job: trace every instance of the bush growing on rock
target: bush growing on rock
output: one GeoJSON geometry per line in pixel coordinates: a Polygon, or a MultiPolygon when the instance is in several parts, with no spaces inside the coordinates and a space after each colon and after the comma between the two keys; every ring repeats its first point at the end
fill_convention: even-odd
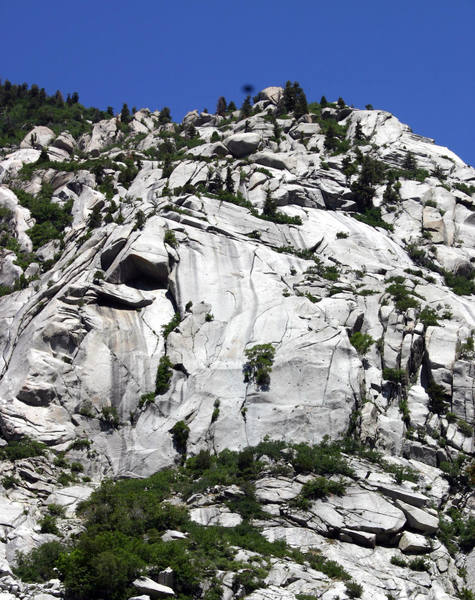
{"type": "MultiPolygon", "coordinates": [[[[172,364],[168,357],[165,355],[160,358],[159,364],[157,370],[155,386],[155,395],[162,395],[166,393],[169,389],[170,385],[170,381],[172,377],[172,364]]],[[[150,397],[145,399],[145,403],[150,402],[150,397]]]]}
{"type": "Polygon", "coordinates": [[[187,442],[189,435],[190,429],[187,424],[183,421],[178,421],[172,428],[170,431],[173,437],[173,442],[176,449],[178,453],[184,455],[186,454],[187,442]]]}
{"type": "Polygon", "coordinates": [[[376,341],[368,334],[364,334],[358,331],[353,334],[350,338],[350,342],[359,354],[363,356],[368,352],[370,348],[376,341]]]}
{"type": "Polygon", "coordinates": [[[275,348],[270,344],[260,344],[246,350],[245,353],[247,360],[243,367],[244,377],[244,382],[253,382],[259,387],[263,389],[268,389],[270,382],[270,376],[275,354],[275,348]]]}

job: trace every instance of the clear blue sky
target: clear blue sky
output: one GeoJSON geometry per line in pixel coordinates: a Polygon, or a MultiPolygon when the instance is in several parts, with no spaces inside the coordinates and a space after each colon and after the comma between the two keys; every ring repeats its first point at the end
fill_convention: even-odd
{"type": "Polygon", "coordinates": [[[56,0],[11,2],[4,0],[0,3],[0,18],[2,23],[0,77],[16,83],[36,83],[51,93],[59,89],[65,93],[77,91],[83,104],[104,108],[111,104],[117,112],[125,101],[130,106],[156,108],[168,105],[176,121],[192,108],[215,110],[217,98],[222,95],[240,105],[244,97],[241,85],[251,83],[257,91],[269,85],[283,85],[287,79],[299,81],[310,100],[318,100],[323,93],[330,101],[342,96],[348,104],[363,107],[368,103],[392,112],[416,132],[435,138],[437,143],[448,146],[470,164],[475,165],[475,0],[399,0],[395,2],[380,0],[253,0],[166,0],[103,0],[70,2],[56,0]]]}

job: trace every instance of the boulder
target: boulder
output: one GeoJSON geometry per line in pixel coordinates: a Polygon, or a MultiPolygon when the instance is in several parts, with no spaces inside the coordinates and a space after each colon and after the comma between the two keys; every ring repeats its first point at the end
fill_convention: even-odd
{"type": "Polygon", "coordinates": [[[269,86],[260,91],[259,96],[259,100],[269,101],[276,106],[281,97],[284,91],[282,87],[276,86],[269,86]]]}
{"type": "Polygon", "coordinates": [[[242,523],[242,518],[239,514],[231,512],[226,508],[215,506],[203,506],[205,507],[194,508],[189,511],[191,520],[203,526],[210,526],[235,527],[242,523]]]}
{"type": "Polygon", "coordinates": [[[439,524],[438,518],[419,508],[414,507],[397,499],[396,504],[404,513],[407,519],[408,524],[410,527],[427,534],[431,534],[437,531],[439,524]]]}
{"type": "Polygon", "coordinates": [[[250,154],[256,151],[260,143],[261,139],[260,135],[256,133],[239,133],[230,136],[224,140],[224,144],[231,154],[236,158],[241,158],[250,154]]]}
{"type": "Polygon", "coordinates": [[[412,554],[425,553],[431,550],[430,540],[419,534],[412,533],[405,531],[401,537],[398,546],[400,550],[406,554],[412,554]]]}
{"type": "Polygon", "coordinates": [[[149,595],[151,599],[158,598],[163,598],[175,596],[174,590],[167,586],[158,583],[147,577],[143,576],[133,581],[132,585],[137,588],[139,592],[143,592],[145,595],[149,595]]]}
{"type": "Polygon", "coordinates": [[[68,131],[63,132],[54,140],[53,145],[55,147],[65,151],[70,155],[72,155],[76,146],[75,139],[68,131]]]}
{"type": "Polygon", "coordinates": [[[55,133],[49,128],[45,126],[36,126],[26,135],[20,144],[20,148],[24,149],[29,148],[46,148],[51,142],[55,138],[55,133]]]}

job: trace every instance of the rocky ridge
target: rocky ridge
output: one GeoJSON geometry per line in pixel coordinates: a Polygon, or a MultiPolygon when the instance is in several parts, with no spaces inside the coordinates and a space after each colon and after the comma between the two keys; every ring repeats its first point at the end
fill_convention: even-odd
{"type": "MultiPolygon", "coordinates": [[[[73,535],[81,526],[73,509],[106,477],[146,477],[189,456],[255,447],[267,437],[291,443],[317,444],[348,437],[381,452],[392,471],[359,455],[349,456],[353,470],[344,494],[315,499],[304,512],[287,507],[311,475],[259,476],[254,480],[256,499],[272,518],[256,524],[268,540],[284,539],[290,547],[319,551],[342,565],[363,588],[363,598],[453,598],[471,583],[462,579],[473,559],[447,548],[438,536],[440,517],[455,508],[468,518],[473,507],[464,470],[473,454],[475,305],[473,295],[475,170],[449,150],[415,134],[388,112],[314,103],[303,117],[278,113],[279,88],[265,89],[246,119],[237,111],[220,116],[191,111],[180,124],[160,123],[160,114],[140,109],[127,124],[118,117],[99,122],[78,139],[41,126],[28,133],[19,148],[4,149],[0,167],[0,205],[5,246],[1,251],[0,280],[5,294],[0,301],[0,427],[5,449],[21,438],[46,444],[33,456],[3,455],[1,573],[5,593],[41,598],[62,595],[61,584],[42,590],[11,578],[16,554],[58,537],[39,524],[49,503],[66,507],[62,535],[73,535]],[[246,377],[247,351],[268,345],[274,349],[268,375],[246,377]],[[66,225],[48,240],[35,199],[62,213],[66,225]],[[397,547],[399,553],[423,553],[431,563],[421,573],[389,562],[397,547]]],[[[251,599],[278,598],[293,600],[300,594],[327,599],[346,594],[345,585],[291,560],[274,558],[262,587],[246,595],[251,599]]],[[[218,494],[209,490],[186,504],[191,520],[205,526],[237,527],[243,517],[224,506],[218,494]]],[[[230,575],[223,574],[223,599],[241,596],[230,575]]]]}

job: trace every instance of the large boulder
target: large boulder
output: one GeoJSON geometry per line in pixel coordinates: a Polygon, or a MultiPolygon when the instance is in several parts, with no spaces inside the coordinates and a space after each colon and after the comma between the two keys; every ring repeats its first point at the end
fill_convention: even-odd
{"type": "Polygon", "coordinates": [[[260,135],[256,133],[240,133],[229,136],[224,142],[224,143],[227,148],[235,158],[241,158],[250,154],[256,151],[260,143],[261,139],[260,135]]]}
{"type": "Polygon", "coordinates": [[[20,148],[24,149],[29,148],[46,148],[51,142],[55,138],[55,133],[49,128],[45,126],[36,126],[26,135],[20,144],[20,148]]]}
{"type": "Polygon", "coordinates": [[[260,91],[259,96],[259,100],[268,101],[275,105],[276,105],[282,96],[283,92],[283,88],[279,86],[269,86],[260,91]]]}

